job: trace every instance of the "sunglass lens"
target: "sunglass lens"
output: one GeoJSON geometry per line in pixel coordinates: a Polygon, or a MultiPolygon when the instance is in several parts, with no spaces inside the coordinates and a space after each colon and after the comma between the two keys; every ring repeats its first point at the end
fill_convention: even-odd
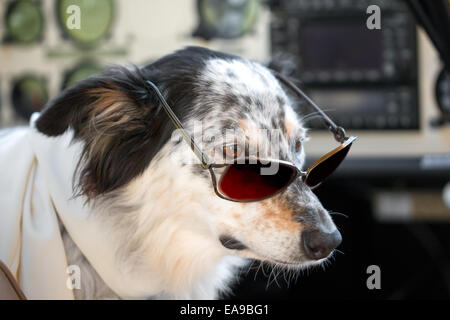
{"type": "Polygon", "coordinates": [[[352,144],[353,143],[349,143],[348,145],[337,151],[319,163],[314,166],[308,173],[305,179],[305,182],[308,186],[313,187],[317,186],[333,173],[345,158],[349,151],[352,144]]]}
{"type": "Polygon", "coordinates": [[[262,164],[259,162],[255,164],[234,164],[229,166],[224,173],[219,183],[219,191],[229,199],[240,201],[254,201],[268,197],[283,189],[292,179],[296,172],[295,168],[277,163],[278,167],[272,172],[275,174],[263,174],[266,173],[270,173],[271,170],[263,170],[266,168],[276,168],[268,164],[262,164]]]}

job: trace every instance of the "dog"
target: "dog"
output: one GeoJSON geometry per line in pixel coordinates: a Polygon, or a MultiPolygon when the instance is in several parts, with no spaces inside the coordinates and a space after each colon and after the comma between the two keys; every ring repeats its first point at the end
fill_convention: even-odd
{"type": "MultiPolygon", "coordinates": [[[[228,291],[239,270],[254,259],[295,271],[327,260],[341,241],[341,236],[329,214],[308,186],[298,179],[277,195],[257,202],[235,202],[220,198],[215,193],[209,172],[192,159],[192,149],[180,139],[174,138],[175,128],[154,93],[149,88],[147,80],[156,84],[188,132],[194,134],[196,124],[202,123],[202,132],[222,133],[228,130],[239,136],[200,139],[203,150],[214,159],[225,153],[236,153],[239,146],[225,142],[241,140],[252,141],[267,139],[257,131],[261,128],[281,132],[277,144],[279,159],[289,161],[301,168],[305,160],[304,142],[307,138],[307,129],[294,108],[292,100],[270,69],[261,64],[229,54],[198,47],[187,47],[142,67],[112,67],[101,74],[79,82],[51,100],[36,120],[36,130],[52,140],[70,132],[73,142],[81,148],[72,181],[65,181],[73,186],[73,198],[81,198],[92,215],[101,221],[102,231],[112,239],[114,258],[102,263],[112,264],[125,275],[121,284],[127,293],[126,297],[109,286],[103,275],[92,264],[61,219],[59,223],[68,264],[79,266],[81,273],[81,286],[73,292],[76,299],[105,299],[128,298],[159,299],[215,299],[228,291]]],[[[264,141],[271,148],[274,142],[264,141]]]]}

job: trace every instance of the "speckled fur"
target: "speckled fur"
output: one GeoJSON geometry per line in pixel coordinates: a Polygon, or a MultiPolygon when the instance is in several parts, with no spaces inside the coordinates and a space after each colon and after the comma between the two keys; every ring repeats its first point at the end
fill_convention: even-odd
{"type": "MultiPolygon", "coordinates": [[[[298,180],[277,196],[259,202],[238,203],[220,199],[214,192],[209,173],[192,160],[192,152],[186,144],[169,138],[157,151],[145,169],[120,187],[95,195],[90,203],[94,211],[103,217],[104,225],[118,239],[117,262],[135,280],[129,282],[130,291],[135,291],[137,297],[152,298],[214,299],[227,290],[237,274],[237,269],[246,265],[250,259],[259,259],[297,270],[323,261],[310,261],[305,256],[299,243],[303,229],[319,227],[331,231],[336,228],[329,215],[309,188],[298,180]],[[226,249],[218,239],[224,235],[231,237],[246,245],[244,250],[226,249]]],[[[237,57],[211,54],[205,49],[195,48],[177,52],[187,62],[194,54],[202,54],[201,67],[191,71],[185,66],[171,70],[159,70],[161,77],[170,72],[177,78],[177,72],[191,72],[192,76],[184,83],[190,87],[189,96],[180,97],[161,79],[160,86],[169,102],[184,112],[180,117],[187,130],[193,134],[196,124],[201,123],[200,142],[205,151],[216,161],[220,161],[212,151],[235,139],[242,139],[252,144],[259,129],[277,129],[280,134],[279,147],[268,142],[264,153],[275,147],[279,148],[278,158],[292,162],[301,168],[304,162],[305,150],[295,153],[295,141],[306,139],[306,130],[294,111],[290,100],[280,84],[268,69],[260,64],[237,57]],[[237,129],[240,136],[222,135],[227,129],[237,129]],[[214,140],[204,138],[209,136],[216,136],[214,140]]],[[[64,239],[70,264],[79,264],[86,275],[80,291],[76,292],[76,298],[118,298],[102,281],[66,233],[64,239]]],[[[89,146],[92,153],[103,146],[94,144],[89,146]]],[[[116,103],[110,103],[115,109],[122,108],[116,103]]],[[[108,132],[115,135],[112,126],[108,132]]],[[[85,121],[97,121],[89,118],[85,121]]]]}

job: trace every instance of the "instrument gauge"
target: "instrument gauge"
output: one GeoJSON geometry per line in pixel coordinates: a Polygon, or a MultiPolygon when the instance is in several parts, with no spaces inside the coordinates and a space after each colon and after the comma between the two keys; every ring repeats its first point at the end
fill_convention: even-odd
{"type": "Polygon", "coordinates": [[[32,113],[41,111],[48,99],[48,95],[47,86],[45,80],[35,75],[25,75],[14,82],[11,95],[12,104],[14,109],[19,116],[24,119],[29,119],[32,113]]]}
{"type": "Polygon", "coordinates": [[[113,0],[58,0],[57,5],[57,10],[59,23],[65,35],[76,43],[82,46],[88,47],[96,45],[108,36],[111,28],[114,16],[114,5],[113,0]],[[71,6],[75,6],[79,7],[80,17],[80,28],[74,28],[67,22],[71,20],[71,16],[77,13],[67,9],[71,6]]]}
{"type": "Polygon", "coordinates": [[[44,24],[44,20],[40,5],[37,1],[27,0],[20,0],[18,1],[11,2],[6,11],[5,19],[6,35],[6,40],[11,42],[27,44],[39,41],[41,38],[44,24]]]}
{"type": "Polygon", "coordinates": [[[194,32],[194,36],[198,36],[208,40],[214,38],[238,38],[250,30],[253,26],[256,20],[259,4],[258,0],[198,0],[197,5],[198,9],[199,21],[198,29],[194,32]]]}

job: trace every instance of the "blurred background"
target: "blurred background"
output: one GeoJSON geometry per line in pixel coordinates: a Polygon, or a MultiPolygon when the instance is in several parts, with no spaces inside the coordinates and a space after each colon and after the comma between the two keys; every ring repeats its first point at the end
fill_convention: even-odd
{"type": "MultiPolygon", "coordinates": [[[[58,94],[63,88],[100,71],[110,63],[142,65],[187,45],[198,45],[232,53],[266,63],[273,57],[288,61],[284,67],[328,114],[350,133],[359,137],[343,166],[316,191],[326,208],[346,214],[333,216],[345,240],[327,267],[307,270],[288,284],[282,273],[274,272],[267,266],[245,270],[229,298],[331,298],[374,299],[450,298],[450,71],[450,6],[448,0],[423,1],[417,0],[172,0],[0,0],[0,127],[26,124],[31,113],[40,110],[48,99],[58,94]],[[366,282],[370,265],[379,265],[381,273],[381,289],[368,289],[366,282]],[[371,14],[366,11],[371,4],[380,7],[381,29],[368,29],[366,23],[371,14]],[[74,12],[71,4],[81,8],[81,29],[73,29],[67,23],[74,12]]],[[[307,146],[308,162],[334,148],[332,137],[317,118],[309,117],[307,123],[313,129],[307,146]]],[[[304,115],[312,112],[300,104],[298,112],[304,115]]]]}

